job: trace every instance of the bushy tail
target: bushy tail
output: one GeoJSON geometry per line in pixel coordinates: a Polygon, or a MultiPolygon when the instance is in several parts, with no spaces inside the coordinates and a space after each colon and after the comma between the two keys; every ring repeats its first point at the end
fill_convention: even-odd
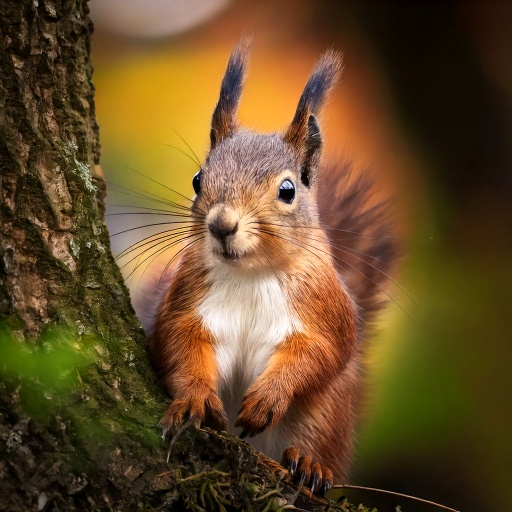
{"type": "Polygon", "coordinates": [[[322,168],[319,174],[319,200],[320,220],[330,239],[336,267],[359,309],[360,326],[364,330],[391,297],[392,276],[400,258],[399,235],[398,227],[393,218],[391,202],[386,194],[381,191],[369,173],[355,172],[349,163],[337,168],[322,168]]]}

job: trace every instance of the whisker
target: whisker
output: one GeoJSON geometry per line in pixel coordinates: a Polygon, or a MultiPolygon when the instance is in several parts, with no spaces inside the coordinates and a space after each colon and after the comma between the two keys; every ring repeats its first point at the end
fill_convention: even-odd
{"type": "MultiPolygon", "coordinates": [[[[318,234],[318,238],[309,237],[301,234],[302,238],[309,238],[310,240],[323,241],[331,246],[336,248],[342,252],[357,258],[362,262],[380,272],[401,290],[416,307],[420,307],[417,303],[406,291],[406,290],[420,298],[433,307],[436,308],[437,306],[424,296],[397,280],[381,269],[365,259],[346,251],[352,251],[363,255],[378,261],[385,263],[391,267],[410,275],[419,278],[419,276],[400,267],[386,263],[385,261],[371,255],[343,245],[333,243],[329,237],[322,237],[318,234]]],[[[292,227],[290,226],[282,225],[270,223],[259,223],[263,225],[285,227],[292,227]]],[[[334,255],[332,256],[346,264],[350,264],[334,255]]],[[[389,237],[381,237],[379,238],[395,240],[389,237]]]]}
{"type": "MultiPolygon", "coordinates": [[[[189,235],[182,238],[164,246],[164,247],[155,251],[141,262],[137,266],[134,271],[139,267],[146,261],[151,258],[151,259],[142,272],[139,278],[139,280],[136,286],[138,286],[148,268],[150,267],[154,260],[166,251],[175,245],[179,244],[195,235],[189,235]]],[[[170,264],[181,251],[180,249],[172,258],[165,268],[165,271],[170,264]]],[[[158,286],[162,277],[164,273],[162,273],[159,279],[158,286]]],[[[191,244],[186,244],[185,248],[189,246],[191,244]]]]}
{"type": "Polygon", "coordinates": [[[348,247],[332,244],[332,246],[347,254],[355,257],[364,263],[372,267],[385,276],[407,296],[415,305],[419,307],[417,303],[412,298],[405,290],[415,295],[434,308],[438,306],[432,302],[427,298],[408,286],[392,277],[381,269],[362,258],[347,251],[354,251],[365,255],[378,261],[385,263],[391,267],[410,275],[419,278],[417,275],[399,267],[387,263],[380,259],[348,247]]]}
{"type": "MultiPolygon", "coordinates": [[[[181,243],[188,238],[197,235],[188,235],[184,237],[174,240],[163,247],[154,251],[150,254],[145,257],[142,261],[138,262],[130,273],[126,278],[127,281],[148,259],[152,258],[146,267],[146,270],[157,256],[161,254],[165,251],[172,247],[181,243]]],[[[166,242],[158,242],[157,246],[166,242]]],[[[125,264],[120,268],[125,268],[127,264],[125,264]]],[[[142,254],[145,254],[149,251],[147,250],[142,254]]],[[[137,255],[134,259],[142,255],[137,255]]]]}
{"type": "Polygon", "coordinates": [[[187,211],[193,211],[192,206],[190,207],[168,200],[156,194],[153,194],[143,190],[144,193],[138,191],[134,191],[131,189],[115,183],[106,181],[108,185],[119,188],[125,190],[125,192],[117,190],[115,192],[141,199],[142,199],[166,205],[187,211]]]}
{"type": "Polygon", "coordinates": [[[428,299],[416,291],[391,276],[383,270],[361,257],[346,251],[352,251],[354,252],[384,263],[393,268],[415,277],[420,277],[397,266],[389,264],[382,260],[371,255],[343,245],[335,244],[327,237],[323,237],[315,238],[300,234],[299,236],[313,240],[324,242],[346,254],[352,256],[381,273],[400,289],[418,308],[419,306],[417,303],[405,290],[415,295],[436,309],[438,307],[428,299]]]}
{"type": "MultiPolygon", "coordinates": [[[[197,235],[195,234],[188,234],[174,240],[170,237],[154,244],[150,247],[144,250],[139,254],[137,254],[126,263],[119,268],[123,269],[126,268],[132,261],[137,260],[137,262],[128,277],[144,264],[147,260],[153,256],[155,256],[155,258],[170,248],[183,242],[189,238],[197,235]],[[141,262],[141,257],[145,256],[143,260],[141,262]],[[162,244],[165,244],[162,248],[162,244]]],[[[148,267],[153,262],[153,258],[148,264],[148,267]]]]}
{"type": "Polygon", "coordinates": [[[149,227],[165,225],[174,224],[183,224],[183,222],[181,221],[170,221],[168,222],[153,223],[135,227],[120,231],[116,233],[110,235],[112,239],[112,237],[129,232],[149,227]]]}
{"type": "Polygon", "coordinates": [[[187,142],[177,131],[172,125],[168,124],[168,125],[184,143],[192,153],[195,158],[196,158],[197,162],[197,163],[201,168],[200,160],[197,155],[192,148],[187,142]]]}
{"type": "MultiPolygon", "coordinates": [[[[252,208],[252,209],[248,211],[243,213],[241,217],[241,219],[252,214],[256,209],[259,206],[257,205],[252,208]]],[[[256,215],[259,213],[261,212],[257,212],[256,215]]]]}
{"type": "MultiPolygon", "coordinates": [[[[373,259],[377,261],[381,262],[392,268],[416,278],[421,279],[421,276],[413,273],[403,268],[389,263],[381,259],[371,255],[355,249],[350,247],[336,244],[329,242],[334,247],[338,248],[342,248],[373,259]]],[[[366,261],[361,258],[362,261],[366,261]]]]}
{"type": "MultiPolygon", "coordinates": [[[[130,262],[136,259],[137,261],[134,267],[134,271],[140,267],[141,259],[143,256],[147,255],[148,252],[154,248],[166,243],[176,237],[168,236],[166,240],[163,240],[154,244],[149,248],[143,250],[138,254],[135,255],[130,262]]],[[[176,244],[180,243],[181,239],[178,239],[171,243],[163,247],[169,247],[173,245],[171,244],[176,244]]],[[[151,263],[150,261],[145,270],[148,268],[151,263]]],[[[143,270],[142,275],[145,274],[143,270]]],[[[158,252],[160,249],[155,250],[158,252]]],[[[140,283],[140,278],[138,283],[140,283]]]]}
{"type": "MultiPolygon", "coordinates": [[[[344,245],[338,244],[333,243],[335,240],[342,241],[347,239],[336,238],[332,238],[328,236],[314,235],[317,238],[309,237],[312,240],[314,240],[327,243],[333,247],[346,249],[368,257],[378,261],[380,261],[391,267],[417,278],[421,277],[417,275],[400,267],[391,264],[370,254],[364,252],[344,245]]],[[[360,260],[366,262],[366,261],[367,260],[360,260]]]]}
{"type": "Polygon", "coordinates": [[[137,170],[125,164],[125,167],[142,176],[160,186],[176,194],[190,202],[193,203],[193,200],[183,194],[165,185],[137,170]]]}
{"type": "MultiPolygon", "coordinates": [[[[415,323],[415,321],[399,303],[377,283],[368,276],[363,272],[353,265],[349,263],[334,255],[330,255],[344,265],[348,265],[354,269],[354,270],[362,275],[378,288],[394,303],[398,306],[409,319],[415,323]]],[[[268,231],[260,230],[270,235],[284,240],[300,247],[310,252],[316,256],[322,261],[320,257],[308,248],[301,245],[295,241],[291,239],[280,236],[268,231]]],[[[329,255],[329,253],[320,249],[307,244],[308,246],[321,252],[325,254],[329,255]]]]}
{"type": "Polygon", "coordinates": [[[309,247],[313,249],[318,250],[323,253],[328,254],[328,253],[308,244],[307,245],[309,246],[304,248],[304,246],[289,238],[285,238],[284,236],[268,231],[261,229],[260,232],[262,232],[280,239],[284,240],[300,247],[306,250],[318,258],[322,264],[326,265],[326,264],[321,258],[321,257],[312,250],[308,248],[309,247]]]}
{"type": "MultiPolygon", "coordinates": [[[[169,213],[169,209],[162,209],[154,208],[143,206],[131,205],[121,204],[107,203],[107,206],[112,207],[119,207],[137,209],[141,209],[159,212],[169,213]]],[[[187,210],[189,210],[190,212],[190,210],[187,206],[187,210]]],[[[190,213],[189,216],[191,216],[190,213]]]]}
{"type": "MultiPolygon", "coordinates": [[[[200,234],[196,232],[196,228],[192,226],[192,227],[183,228],[181,231],[177,231],[182,228],[175,228],[175,230],[167,230],[159,232],[144,238],[140,240],[134,244],[128,247],[116,256],[115,260],[118,261],[122,259],[125,256],[134,251],[143,247],[148,244],[152,243],[157,240],[169,237],[169,239],[175,237],[183,235],[188,233],[195,234],[200,234]]],[[[198,227],[202,228],[202,226],[198,226],[198,227]]]]}
{"type": "MultiPolygon", "coordinates": [[[[144,196],[140,194],[138,194],[116,190],[115,192],[118,194],[122,194],[127,196],[134,197],[137,199],[141,199],[145,201],[149,201],[153,203],[161,204],[167,207],[166,211],[170,212],[172,208],[176,208],[177,211],[186,212],[193,212],[192,208],[168,201],[161,199],[156,199],[148,196],[144,196]]],[[[139,208],[143,209],[150,207],[142,206],[133,206],[133,208],[139,208]]]]}
{"type": "Polygon", "coordinates": [[[193,158],[192,156],[187,153],[182,149],[176,146],[170,144],[164,143],[160,143],[160,145],[164,146],[169,147],[178,151],[184,155],[191,160],[194,164],[199,166],[200,168],[200,163],[193,158]]]}
{"type": "MultiPolygon", "coordinates": [[[[264,250],[260,250],[265,257],[272,268],[272,270],[275,276],[279,283],[282,284],[281,280],[272,262],[264,250]]],[[[261,239],[263,243],[268,243],[268,242],[265,238],[254,231],[249,231],[257,237],[261,239]]]]}
{"type": "Polygon", "coordinates": [[[262,224],[270,226],[290,228],[299,228],[314,229],[324,231],[339,231],[345,233],[352,234],[365,237],[386,240],[391,240],[399,242],[424,242],[431,241],[431,239],[408,239],[404,238],[388,237],[376,235],[372,235],[361,232],[347,230],[339,228],[332,228],[328,226],[314,226],[292,225],[287,225],[271,223],[262,223],[262,224]]]}
{"type": "MultiPolygon", "coordinates": [[[[381,269],[369,262],[365,260],[361,257],[350,253],[342,246],[337,244],[333,244],[328,240],[325,242],[334,247],[335,247],[342,252],[348,255],[353,256],[382,274],[400,289],[411,301],[417,307],[419,307],[415,300],[404,290],[408,290],[412,293],[418,294],[416,293],[405,285],[396,280],[387,273],[381,269]]],[[[298,234],[298,236],[311,240],[322,241],[302,234],[298,234]]],[[[421,298],[428,302],[428,300],[422,297],[418,293],[421,298]]],[[[336,258],[335,254],[331,255],[336,258]]],[[[345,263],[349,263],[342,260],[345,263]]]]}
{"type": "Polygon", "coordinates": [[[115,212],[106,214],[104,215],[110,217],[115,216],[119,216],[134,215],[138,216],[145,215],[168,216],[175,217],[182,217],[190,219],[188,220],[179,221],[179,223],[197,222],[197,219],[195,219],[190,215],[180,213],[172,212],[164,214],[165,210],[161,210],[153,212],[115,212]]]}
{"type": "Polygon", "coordinates": [[[167,264],[161,274],[158,283],[158,285],[160,285],[162,277],[166,272],[169,267],[179,254],[191,246],[195,243],[207,237],[203,236],[187,244],[186,246],[179,250],[167,264]]]}
{"type": "MultiPolygon", "coordinates": [[[[168,235],[168,236],[160,238],[160,241],[151,240],[144,245],[153,244],[139,253],[138,253],[126,262],[119,267],[122,269],[126,268],[133,260],[140,259],[141,256],[146,255],[156,247],[162,246],[161,244],[169,242],[174,238],[178,238],[168,235]]],[[[177,243],[182,240],[179,237],[176,241],[174,239],[172,243],[177,243]]],[[[134,268],[135,271],[138,268],[139,264],[137,263],[134,268]]],[[[126,256],[134,250],[132,250],[127,253],[123,256],[126,256]]],[[[151,252],[150,256],[153,254],[151,252]]]]}

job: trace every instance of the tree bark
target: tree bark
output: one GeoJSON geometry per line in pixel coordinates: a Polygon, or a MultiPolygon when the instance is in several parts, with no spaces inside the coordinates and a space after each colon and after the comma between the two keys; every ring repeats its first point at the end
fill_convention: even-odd
{"type": "Polygon", "coordinates": [[[162,399],[147,363],[143,334],[133,313],[125,287],[109,249],[109,237],[103,218],[104,181],[97,173],[99,158],[98,129],[94,113],[94,90],[91,80],[92,69],[89,61],[91,24],[86,1],[8,1],[2,3],[0,71],[1,81],[1,183],[0,294],[1,347],[3,362],[0,395],[0,472],[3,489],[0,508],[12,510],[87,507],[129,502],[123,493],[150,470],[163,468],[161,447],[153,425],[162,399]]]}
{"type": "MultiPolygon", "coordinates": [[[[105,184],[99,170],[99,147],[89,55],[92,28],[86,0],[3,0],[0,13],[0,172],[0,510],[184,510],[275,509],[286,503],[294,490],[280,468],[235,437],[205,430],[187,429],[178,437],[167,465],[167,449],[156,427],[166,399],[155,383],[146,352],[144,336],[132,308],[118,268],[110,252],[108,233],[103,219],[105,184]]],[[[326,504],[303,493],[295,505],[323,511],[326,504]]]]}

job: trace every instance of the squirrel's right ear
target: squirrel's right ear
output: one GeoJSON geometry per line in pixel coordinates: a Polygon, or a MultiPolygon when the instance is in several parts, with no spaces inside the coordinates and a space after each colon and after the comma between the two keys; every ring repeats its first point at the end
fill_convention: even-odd
{"type": "Polygon", "coordinates": [[[319,125],[316,118],[330,91],[336,84],[340,77],[342,66],[342,55],[332,50],[322,55],[311,74],[299,101],[294,117],[284,136],[284,140],[292,146],[300,156],[302,165],[301,180],[308,187],[314,178],[312,174],[319,158],[322,141],[319,125]]]}
{"type": "Polygon", "coordinates": [[[237,114],[238,106],[242,90],[242,87],[245,76],[245,71],[248,51],[250,43],[250,39],[243,39],[235,48],[231,53],[226,71],[222,81],[219,99],[213,114],[210,135],[212,149],[216,144],[232,135],[238,127],[237,114]]]}

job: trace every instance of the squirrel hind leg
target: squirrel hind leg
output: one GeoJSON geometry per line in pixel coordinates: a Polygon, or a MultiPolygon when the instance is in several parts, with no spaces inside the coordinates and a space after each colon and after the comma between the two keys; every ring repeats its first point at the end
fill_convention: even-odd
{"type": "Polygon", "coordinates": [[[281,465],[287,469],[293,477],[294,481],[298,481],[299,487],[298,492],[303,485],[309,487],[312,492],[323,496],[327,491],[333,487],[333,473],[329,467],[321,465],[319,462],[313,462],[312,458],[308,455],[300,456],[298,449],[294,446],[284,449],[281,460],[281,465]]]}

